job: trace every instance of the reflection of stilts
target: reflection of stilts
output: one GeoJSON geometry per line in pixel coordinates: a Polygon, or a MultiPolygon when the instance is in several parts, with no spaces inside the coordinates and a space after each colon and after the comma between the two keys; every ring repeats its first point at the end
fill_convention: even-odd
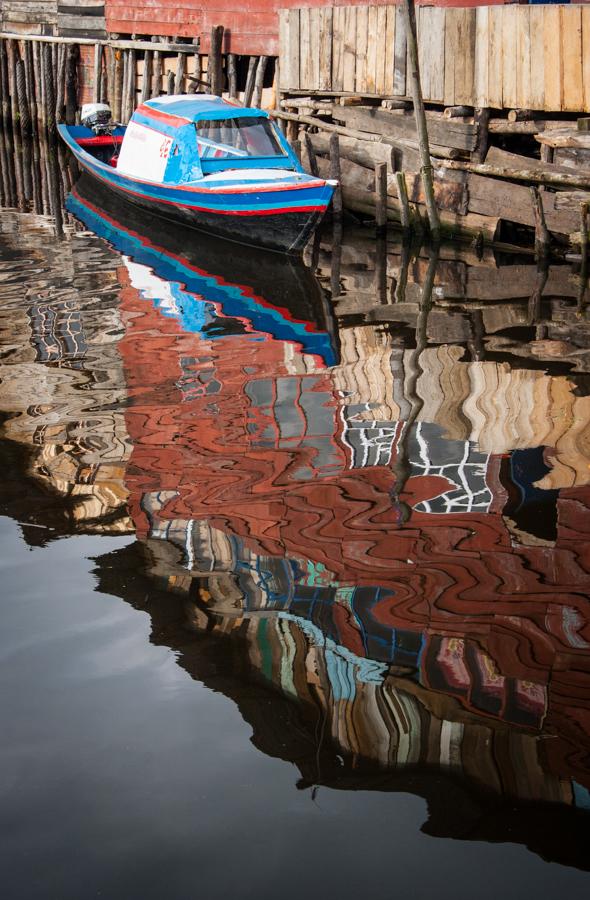
{"type": "Polygon", "coordinates": [[[431,250],[427,272],[423,284],[415,333],[416,347],[409,356],[408,362],[409,376],[405,383],[405,395],[411,410],[402,425],[402,429],[396,444],[396,458],[392,467],[395,477],[395,486],[391,492],[392,505],[397,512],[397,522],[399,527],[403,527],[411,517],[411,507],[401,497],[411,473],[411,464],[409,459],[408,444],[413,426],[424,404],[417,390],[418,380],[423,371],[420,365],[420,358],[428,343],[427,332],[428,317],[432,306],[432,295],[438,258],[438,250],[431,250]]]}

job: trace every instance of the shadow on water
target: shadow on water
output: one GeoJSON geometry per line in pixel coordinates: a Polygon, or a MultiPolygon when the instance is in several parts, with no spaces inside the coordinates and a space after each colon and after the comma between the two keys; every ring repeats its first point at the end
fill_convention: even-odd
{"type": "MultiPolygon", "coordinates": [[[[309,252],[315,268],[223,244],[144,216],[82,180],[70,192],[62,224],[27,213],[7,209],[0,218],[0,323],[3,347],[1,511],[19,521],[31,546],[72,534],[135,534],[136,543],[96,558],[98,589],[150,613],[153,643],[171,648],[190,677],[235,701],[259,751],[297,766],[299,789],[414,793],[428,801],[427,834],[465,840],[522,843],[545,859],[586,870],[590,767],[590,623],[588,615],[590,498],[590,327],[579,314],[577,273],[567,266],[552,266],[540,277],[534,265],[443,245],[439,254],[374,239],[366,230],[324,231],[309,252]]],[[[70,170],[53,152],[40,157],[29,184],[22,174],[2,178],[4,204],[54,214],[70,170]]]]}

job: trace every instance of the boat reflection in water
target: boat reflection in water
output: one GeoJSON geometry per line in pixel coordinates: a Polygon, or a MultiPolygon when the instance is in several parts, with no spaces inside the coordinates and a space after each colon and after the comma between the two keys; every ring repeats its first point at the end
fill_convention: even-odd
{"type": "Polygon", "coordinates": [[[123,254],[117,268],[122,334],[118,343],[126,396],[116,412],[124,417],[127,449],[120,474],[138,544],[97,559],[100,589],[121,597],[152,615],[152,640],[176,649],[179,666],[237,703],[259,749],[299,767],[298,787],[413,791],[429,800],[429,834],[480,840],[521,842],[548,859],[588,868],[584,831],[590,794],[590,627],[588,615],[589,444],[590,400],[581,388],[586,372],[548,374],[541,366],[468,358],[453,338],[432,336],[438,319],[423,304],[412,345],[390,329],[357,321],[341,330],[338,340],[319,284],[308,270],[278,258],[268,267],[255,252],[228,257],[226,248],[202,238],[195,248],[170,226],[147,227],[132,211],[86,190],[82,182],[68,200],[68,209],[123,254]]]}

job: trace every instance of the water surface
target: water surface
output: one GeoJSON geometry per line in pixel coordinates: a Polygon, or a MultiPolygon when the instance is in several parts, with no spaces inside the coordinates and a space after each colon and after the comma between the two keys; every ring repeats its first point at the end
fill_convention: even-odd
{"type": "Polygon", "coordinates": [[[14,183],[3,181],[4,210],[0,214],[1,605],[0,656],[3,893],[10,898],[356,897],[361,894],[456,897],[586,896],[590,805],[590,627],[589,622],[590,334],[578,272],[565,264],[540,273],[528,259],[480,257],[471,249],[443,248],[439,259],[355,229],[334,240],[328,228],[300,264],[190,235],[114,203],[73,178],[64,160],[31,157],[28,181],[17,153],[14,183]]]}

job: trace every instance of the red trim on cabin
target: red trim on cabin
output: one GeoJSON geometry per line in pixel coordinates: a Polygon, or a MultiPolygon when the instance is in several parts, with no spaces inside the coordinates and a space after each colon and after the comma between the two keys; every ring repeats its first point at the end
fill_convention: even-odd
{"type": "Polygon", "coordinates": [[[164,113],[151,107],[146,104],[142,104],[137,108],[136,112],[163,123],[176,128],[186,124],[190,124],[191,120],[181,116],[173,114],[164,113]]]}

